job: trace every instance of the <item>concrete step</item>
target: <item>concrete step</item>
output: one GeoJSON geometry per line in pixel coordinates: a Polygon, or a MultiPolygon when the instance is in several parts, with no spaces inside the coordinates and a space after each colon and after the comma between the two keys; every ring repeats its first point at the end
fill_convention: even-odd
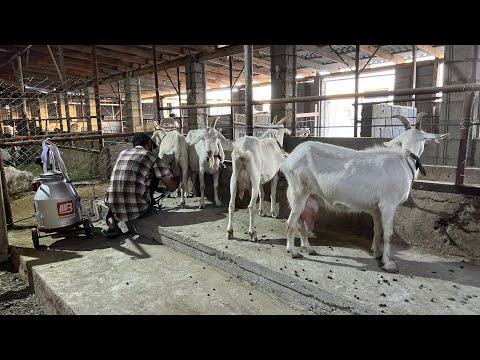
{"type": "MultiPolygon", "coordinates": [[[[198,209],[198,199],[187,199],[187,208],[181,209],[179,199],[163,199],[163,207],[161,211],[137,222],[136,227],[139,234],[148,239],[152,239],[236,276],[252,284],[257,288],[269,291],[291,303],[307,308],[317,314],[480,314],[480,267],[464,262],[458,257],[446,257],[425,253],[418,249],[399,243],[393,243],[394,259],[401,270],[399,274],[385,273],[369,251],[371,239],[364,236],[342,233],[341,229],[334,233],[319,233],[317,237],[310,238],[310,242],[317,252],[317,256],[304,255],[303,259],[292,259],[285,250],[285,220],[256,216],[256,225],[259,241],[251,242],[247,233],[249,217],[247,209],[238,209],[234,215],[234,239],[226,240],[227,209],[215,207],[207,201],[206,209],[198,209]]],[[[98,207],[101,218],[106,214],[104,206],[99,202],[98,207]]]]}
{"type": "Polygon", "coordinates": [[[151,314],[166,315],[215,314],[220,315],[243,314],[309,314],[306,310],[288,303],[272,294],[261,290],[234,276],[145,237],[135,235],[125,234],[113,239],[107,239],[100,234],[100,227],[96,226],[96,235],[91,240],[79,235],[51,242],[47,249],[38,251],[33,249],[13,247],[21,274],[31,273],[30,281],[39,299],[49,314],[131,314],[142,315],[151,314]]]}

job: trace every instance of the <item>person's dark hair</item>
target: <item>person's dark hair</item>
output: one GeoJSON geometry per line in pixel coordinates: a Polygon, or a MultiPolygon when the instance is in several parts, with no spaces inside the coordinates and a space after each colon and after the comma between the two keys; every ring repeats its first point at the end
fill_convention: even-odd
{"type": "Polygon", "coordinates": [[[157,147],[157,145],[153,142],[151,138],[148,134],[141,132],[143,133],[137,133],[133,138],[132,143],[134,147],[137,146],[144,146],[150,141],[152,141],[152,145],[152,149],[157,147]]]}

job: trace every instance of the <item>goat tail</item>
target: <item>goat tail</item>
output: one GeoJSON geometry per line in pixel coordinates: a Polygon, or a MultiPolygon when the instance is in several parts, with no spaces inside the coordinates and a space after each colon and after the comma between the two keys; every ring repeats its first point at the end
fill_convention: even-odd
{"type": "Polygon", "coordinates": [[[237,159],[243,163],[246,162],[247,159],[249,159],[249,155],[248,152],[246,152],[237,147],[234,143],[233,146],[233,151],[237,157],[237,159]]]}

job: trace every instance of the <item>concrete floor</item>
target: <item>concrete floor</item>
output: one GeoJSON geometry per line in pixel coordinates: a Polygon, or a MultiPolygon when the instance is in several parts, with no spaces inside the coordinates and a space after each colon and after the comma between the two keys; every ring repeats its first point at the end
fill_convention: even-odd
{"type": "Polygon", "coordinates": [[[108,240],[99,233],[89,240],[81,232],[54,239],[48,237],[41,239],[44,249],[39,251],[28,247],[14,247],[19,259],[20,274],[26,274],[28,267],[32,275],[30,281],[34,286],[36,294],[49,314],[114,314],[125,315],[129,314],[144,315],[150,314],[167,315],[215,314],[220,315],[245,314],[308,314],[308,312],[238,279],[234,276],[156,242],[137,235],[126,234],[114,239],[108,240]]]}
{"type": "MultiPolygon", "coordinates": [[[[319,255],[311,256],[303,253],[303,259],[292,259],[285,249],[285,219],[257,218],[258,243],[248,241],[248,209],[238,209],[234,216],[234,239],[226,240],[227,208],[215,208],[208,200],[206,209],[198,210],[198,200],[189,198],[185,209],[179,208],[179,199],[163,199],[163,208],[157,213],[136,223],[139,236],[126,233],[116,239],[106,239],[99,232],[104,223],[96,222],[96,233],[93,239],[86,239],[82,231],[65,235],[56,235],[40,238],[43,250],[33,250],[30,231],[10,232],[9,237],[13,256],[21,274],[29,280],[49,313],[62,314],[480,314],[480,267],[456,257],[444,257],[426,253],[419,248],[408,248],[404,245],[394,244],[392,251],[401,273],[391,274],[384,272],[369,251],[371,239],[346,233],[321,233],[317,239],[312,235],[310,240],[319,255]]],[[[97,208],[100,218],[104,218],[105,207],[99,202],[97,208]]]]}
{"type": "Polygon", "coordinates": [[[458,257],[443,257],[426,253],[420,248],[409,248],[400,244],[393,244],[393,254],[400,271],[397,275],[384,272],[370,253],[371,239],[350,234],[332,233],[321,233],[319,239],[311,237],[311,243],[319,255],[311,256],[303,252],[304,259],[291,259],[285,248],[285,220],[257,217],[257,230],[260,241],[253,243],[248,240],[248,209],[238,209],[234,216],[234,239],[226,240],[227,208],[215,208],[209,201],[205,210],[197,209],[198,199],[187,199],[187,209],[179,208],[179,199],[166,198],[163,202],[163,208],[160,212],[138,222],[137,228],[139,233],[147,238],[155,239],[183,252],[224,269],[275,293],[290,301],[309,308],[316,313],[342,313],[429,314],[480,314],[480,267],[463,261],[458,257]]]}

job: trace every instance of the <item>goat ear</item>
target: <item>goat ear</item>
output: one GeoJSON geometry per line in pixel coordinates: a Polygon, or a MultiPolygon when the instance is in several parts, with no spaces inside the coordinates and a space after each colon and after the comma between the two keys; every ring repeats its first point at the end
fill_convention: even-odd
{"type": "Polygon", "coordinates": [[[446,138],[449,134],[450,133],[442,134],[437,134],[427,133],[423,133],[423,139],[427,141],[430,140],[436,140],[434,141],[438,143],[438,140],[446,138]]]}
{"type": "Polygon", "coordinates": [[[233,143],[232,145],[233,147],[233,152],[237,154],[237,155],[241,155],[242,153],[238,147],[233,143]]]}
{"type": "Polygon", "coordinates": [[[191,131],[189,131],[186,137],[186,142],[190,145],[194,145],[199,142],[202,138],[204,134],[202,131],[197,131],[195,133],[192,129],[191,131]]]}
{"type": "Polygon", "coordinates": [[[275,138],[278,143],[281,149],[282,148],[283,150],[283,144],[284,136],[287,131],[290,131],[287,129],[280,129],[275,132],[275,138]]]}
{"type": "Polygon", "coordinates": [[[276,115],[271,123],[271,124],[275,124],[277,119],[277,115],[276,115]]]}
{"type": "Polygon", "coordinates": [[[158,130],[162,127],[156,122],[154,122],[154,126],[155,130],[158,130]]]}
{"type": "Polygon", "coordinates": [[[384,145],[388,147],[392,147],[396,145],[396,144],[400,144],[401,146],[401,142],[399,141],[395,138],[387,142],[384,142],[384,145]]]}

